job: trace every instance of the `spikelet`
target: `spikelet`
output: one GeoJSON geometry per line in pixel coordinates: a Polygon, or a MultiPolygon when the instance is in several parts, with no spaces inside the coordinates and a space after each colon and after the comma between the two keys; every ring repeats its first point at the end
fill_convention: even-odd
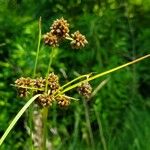
{"type": "Polygon", "coordinates": [[[66,21],[63,17],[59,19],[57,19],[55,20],[50,28],[50,32],[54,35],[55,35],[60,38],[64,38],[68,36],[69,30],[69,24],[67,23],[67,19],[66,21]]]}
{"type": "Polygon", "coordinates": [[[71,44],[72,48],[75,49],[79,49],[85,47],[86,44],[88,43],[84,35],[83,35],[78,31],[74,32],[76,33],[71,34],[72,39],[73,39],[70,44],[71,44]]]}

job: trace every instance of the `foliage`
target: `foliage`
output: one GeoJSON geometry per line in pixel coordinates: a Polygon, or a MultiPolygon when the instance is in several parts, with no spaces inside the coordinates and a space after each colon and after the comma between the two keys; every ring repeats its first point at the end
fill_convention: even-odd
{"type": "MultiPolygon", "coordinates": [[[[68,20],[72,25],[70,30],[74,31],[74,27],[79,28],[87,38],[89,43],[87,47],[82,50],[72,50],[66,44],[62,44],[55,52],[55,58],[52,65],[52,69],[64,80],[63,84],[81,74],[85,74],[91,72],[98,73],[109,69],[149,53],[149,41],[150,35],[149,20],[150,2],[147,0],[130,0],[126,1],[114,0],[101,1],[93,0],[80,1],[43,0],[38,2],[35,0],[8,0],[4,1],[0,0],[0,91],[0,108],[1,112],[0,119],[0,135],[2,135],[8,124],[25,102],[17,97],[15,89],[10,86],[19,76],[32,76],[35,61],[36,49],[38,41],[38,20],[41,15],[42,19],[42,34],[46,32],[53,20],[62,16],[68,20]]],[[[89,114],[95,146],[95,149],[101,149],[102,145],[99,133],[98,121],[94,112],[95,108],[98,113],[101,120],[105,139],[108,149],[148,149],[150,128],[149,116],[150,100],[149,90],[150,88],[150,79],[149,60],[144,61],[108,76],[109,80],[106,84],[88,103],[89,114]]],[[[49,113],[48,123],[49,129],[49,140],[56,149],[90,149],[90,140],[85,115],[84,106],[82,101],[72,103],[68,109],[52,108],[49,113]]],[[[7,139],[2,148],[3,149],[25,149],[29,142],[29,136],[26,129],[26,114],[20,120],[14,130],[7,139]]],[[[36,77],[44,76],[47,69],[48,61],[48,57],[50,49],[41,45],[36,77]]],[[[94,89],[105,79],[104,77],[91,82],[94,89]]],[[[73,90],[69,94],[81,99],[73,90]]]]}

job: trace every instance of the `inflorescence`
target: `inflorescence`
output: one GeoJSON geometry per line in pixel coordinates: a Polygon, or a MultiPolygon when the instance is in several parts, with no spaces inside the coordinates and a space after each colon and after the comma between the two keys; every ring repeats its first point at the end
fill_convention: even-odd
{"type": "MultiPolygon", "coordinates": [[[[25,97],[32,93],[33,95],[40,94],[41,94],[36,100],[36,102],[39,106],[44,107],[52,106],[52,105],[55,101],[59,106],[64,107],[69,105],[70,103],[71,97],[68,96],[64,94],[61,94],[61,89],[62,91],[59,81],[59,77],[52,72],[48,76],[44,78],[40,77],[39,78],[33,79],[29,77],[26,78],[22,77],[16,80],[15,83],[16,88],[17,86],[18,93],[20,97],[25,97]]],[[[82,48],[88,43],[84,35],[83,35],[78,31],[74,32],[73,34],[69,35],[69,23],[63,17],[59,19],[56,19],[50,27],[50,31],[43,35],[44,42],[45,44],[50,46],[55,47],[59,46],[60,41],[65,40],[70,40],[70,44],[73,49],[78,49],[82,48]]],[[[88,82],[83,82],[78,88],[78,92],[86,98],[88,99],[90,97],[92,90],[92,88],[88,82]]]]}
{"type": "Polygon", "coordinates": [[[60,41],[65,40],[70,40],[70,44],[73,49],[79,49],[84,47],[88,42],[85,37],[86,36],[82,35],[79,31],[77,31],[70,35],[72,36],[69,35],[69,24],[63,17],[54,21],[50,28],[50,31],[45,34],[44,33],[43,40],[44,38],[44,43],[47,45],[52,46],[54,47],[59,46],[60,41]]]}

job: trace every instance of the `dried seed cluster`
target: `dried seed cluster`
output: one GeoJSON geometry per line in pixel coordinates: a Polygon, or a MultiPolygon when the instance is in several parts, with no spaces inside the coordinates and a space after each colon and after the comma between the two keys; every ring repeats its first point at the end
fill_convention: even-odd
{"type": "Polygon", "coordinates": [[[59,81],[59,80],[58,76],[53,73],[49,74],[47,81],[48,81],[48,85],[50,90],[50,94],[52,94],[58,90],[60,86],[59,81]]]}
{"type": "Polygon", "coordinates": [[[29,78],[20,77],[22,78],[20,78],[15,81],[15,85],[19,86],[18,87],[18,92],[20,97],[24,97],[27,96],[28,91],[27,87],[29,87],[33,85],[33,80],[32,79],[28,77],[29,78]]]}
{"type": "Polygon", "coordinates": [[[70,105],[70,98],[68,96],[64,95],[61,95],[56,98],[58,105],[60,105],[62,107],[70,105]]]}
{"type": "Polygon", "coordinates": [[[71,34],[71,36],[73,40],[71,41],[71,45],[73,49],[79,49],[85,46],[85,44],[87,44],[88,43],[84,35],[83,35],[78,31],[74,32],[76,33],[71,34]]]}
{"type": "MultiPolygon", "coordinates": [[[[36,100],[37,104],[42,107],[45,107],[52,106],[53,102],[56,101],[59,106],[64,107],[69,106],[70,104],[70,97],[66,96],[65,94],[59,95],[57,97],[57,93],[59,93],[60,87],[59,80],[58,76],[53,73],[53,72],[48,75],[47,79],[45,78],[39,77],[41,78],[32,79],[28,77],[26,78],[22,77],[16,80],[15,83],[16,88],[17,86],[18,92],[20,97],[24,97],[28,95],[32,89],[33,92],[34,90],[34,95],[37,94],[41,94],[36,100]],[[48,88],[48,92],[46,93],[45,91],[46,85],[47,83],[48,88]]],[[[87,82],[83,82],[77,89],[79,93],[80,94],[88,99],[90,98],[92,92],[92,88],[90,84],[87,82]]]]}
{"type": "Polygon", "coordinates": [[[67,19],[66,21],[63,17],[59,19],[57,19],[55,20],[50,28],[51,31],[50,32],[54,35],[55,35],[60,38],[64,38],[70,35],[68,34],[69,32],[69,25],[67,21],[67,19]]]}
{"type": "Polygon", "coordinates": [[[34,90],[34,95],[37,94],[41,94],[36,100],[37,104],[42,107],[45,107],[52,106],[52,103],[56,100],[59,106],[60,106],[64,107],[69,105],[70,103],[70,98],[68,96],[62,95],[56,96],[54,99],[55,94],[58,92],[60,87],[59,80],[58,76],[56,75],[53,72],[48,75],[47,79],[45,78],[39,77],[41,78],[32,79],[28,77],[26,78],[22,77],[16,80],[15,83],[16,88],[17,86],[18,92],[20,97],[24,97],[28,95],[32,89],[33,92],[34,90]],[[47,84],[48,91],[46,94],[45,91],[46,85],[47,84]]]}
{"type": "Polygon", "coordinates": [[[92,91],[92,89],[91,85],[87,82],[83,82],[78,88],[78,90],[79,94],[83,95],[85,98],[89,99],[91,95],[92,91]]]}
{"type": "Polygon", "coordinates": [[[45,93],[41,95],[37,98],[37,103],[42,107],[52,106],[52,102],[54,101],[54,97],[48,94],[45,93]]]}
{"type": "Polygon", "coordinates": [[[43,40],[44,38],[44,43],[47,45],[52,46],[54,47],[59,46],[59,42],[63,40],[64,39],[70,40],[70,44],[73,49],[78,49],[82,48],[88,43],[85,36],[83,35],[78,31],[77,31],[70,35],[72,36],[69,35],[69,25],[67,21],[67,19],[66,21],[63,17],[59,19],[56,19],[53,23],[50,28],[50,31],[45,34],[44,33],[43,40]]]}
{"type": "Polygon", "coordinates": [[[51,46],[55,47],[59,45],[58,43],[58,39],[56,35],[54,35],[50,32],[48,32],[43,36],[45,44],[51,46]]]}

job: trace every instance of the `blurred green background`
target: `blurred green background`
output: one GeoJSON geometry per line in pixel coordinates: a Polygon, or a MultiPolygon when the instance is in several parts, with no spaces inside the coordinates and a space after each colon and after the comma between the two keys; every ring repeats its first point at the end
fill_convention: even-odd
{"type": "MultiPolygon", "coordinates": [[[[39,1],[35,0],[0,0],[0,137],[4,132],[8,125],[13,118],[26,101],[18,97],[15,89],[9,84],[13,84],[15,80],[21,76],[32,76],[35,60],[38,37],[38,22],[40,15],[42,18],[42,34],[49,32],[49,27],[52,23],[54,19],[59,18],[63,16],[70,24],[71,32],[78,30],[87,37],[89,43],[83,50],[73,50],[65,43],[60,45],[56,52],[52,67],[53,71],[60,76],[62,84],[74,78],[79,74],[84,74],[92,72],[99,73],[127,62],[144,55],[150,53],[150,0],[43,0],[39,1]]],[[[103,133],[108,150],[150,150],[150,107],[150,61],[147,59],[139,63],[114,73],[91,82],[94,90],[104,79],[110,79],[106,84],[87,104],[92,131],[94,149],[97,150],[103,149],[102,139],[100,137],[101,130],[99,130],[98,124],[100,120],[103,129],[103,133]]],[[[81,98],[74,89],[67,94],[81,100],[77,102],[72,102],[70,107],[66,109],[50,109],[48,124],[49,122],[48,139],[55,149],[66,150],[88,150],[92,149],[88,127],[85,115],[85,109],[81,98]],[[57,133],[53,133],[52,130],[57,130],[57,133]]],[[[24,114],[7,138],[2,147],[2,150],[24,150],[29,149],[29,136],[26,127],[26,114],[24,114]]],[[[37,77],[44,76],[47,69],[48,61],[48,56],[50,49],[44,46],[41,41],[40,57],[38,61],[37,73],[37,77]]]]}

